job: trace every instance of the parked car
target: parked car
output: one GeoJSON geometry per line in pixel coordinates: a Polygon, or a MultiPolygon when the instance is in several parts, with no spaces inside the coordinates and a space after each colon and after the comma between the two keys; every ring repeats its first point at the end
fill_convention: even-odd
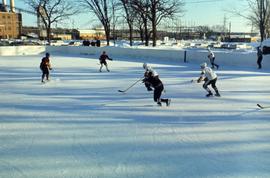
{"type": "Polygon", "coordinates": [[[265,40],[264,40],[261,44],[263,54],[266,55],[270,54],[270,39],[269,38],[265,40]]]}

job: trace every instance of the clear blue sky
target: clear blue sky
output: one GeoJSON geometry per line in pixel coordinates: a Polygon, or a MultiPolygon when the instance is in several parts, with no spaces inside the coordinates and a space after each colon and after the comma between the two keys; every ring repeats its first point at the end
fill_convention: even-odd
{"type": "MultiPolygon", "coordinates": [[[[184,15],[181,20],[182,24],[191,25],[206,25],[210,26],[217,25],[223,25],[224,17],[225,15],[227,18],[227,23],[231,22],[231,30],[234,32],[251,32],[251,27],[247,25],[248,23],[244,18],[235,16],[226,11],[226,10],[234,8],[241,10],[239,11],[246,9],[246,0],[185,0],[186,3],[184,7],[185,11],[184,15]]],[[[81,14],[76,17],[73,17],[74,20],[69,20],[62,26],[72,28],[72,27],[84,29],[90,28],[94,25],[98,23],[96,20],[96,22],[91,19],[91,15],[87,14],[81,14]],[[80,19],[76,21],[75,19],[80,19]]],[[[23,25],[30,26],[35,26],[37,21],[35,16],[23,13],[23,25]]],[[[15,6],[22,8],[29,9],[22,0],[15,0],[15,6]]],[[[7,0],[8,4],[10,2],[7,0]]]]}
{"type": "Polygon", "coordinates": [[[186,10],[184,17],[184,21],[185,20],[190,23],[195,23],[195,25],[206,25],[210,26],[215,25],[223,25],[224,17],[225,15],[227,19],[227,23],[231,22],[231,30],[235,32],[249,32],[251,31],[251,27],[246,24],[248,24],[246,20],[242,17],[238,17],[228,12],[229,10],[236,9],[242,12],[247,10],[247,4],[246,0],[186,0],[185,10],[186,10]]]}

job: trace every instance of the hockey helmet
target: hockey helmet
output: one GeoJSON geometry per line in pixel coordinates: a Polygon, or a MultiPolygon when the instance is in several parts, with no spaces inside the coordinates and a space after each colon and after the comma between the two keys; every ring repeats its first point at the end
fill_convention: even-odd
{"type": "Polygon", "coordinates": [[[206,64],[205,62],[201,64],[200,67],[203,68],[207,67],[207,62],[206,64]]]}
{"type": "Polygon", "coordinates": [[[147,63],[144,63],[143,66],[144,69],[147,69],[148,67],[147,63]]]}
{"type": "Polygon", "coordinates": [[[50,53],[47,52],[45,55],[46,57],[50,57],[50,53]]]}

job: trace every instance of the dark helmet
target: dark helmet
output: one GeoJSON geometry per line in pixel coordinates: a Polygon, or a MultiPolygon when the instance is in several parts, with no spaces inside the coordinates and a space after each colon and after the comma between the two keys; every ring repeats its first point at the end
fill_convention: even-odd
{"type": "Polygon", "coordinates": [[[49,55],[51,54],[47,52],[45,55],[47,57],[51,56],[49,55]]]}

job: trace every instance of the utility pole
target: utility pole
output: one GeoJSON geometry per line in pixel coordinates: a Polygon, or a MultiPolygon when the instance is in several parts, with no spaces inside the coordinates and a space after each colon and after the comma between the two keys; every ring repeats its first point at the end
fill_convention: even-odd
{"type": "Polygon", "coordinates": [[[231,42],[231,22],[229,22],[229,29],[228,34],[229,42],[231,42]]]}
{"type": "Polygon", "coordinates": [[[226,30],[227,24],[227,19],[226,15],[224,15],[223,24],[223,31],[224,39],[226,38],[226,34],[227,28],[226,30]]]}

